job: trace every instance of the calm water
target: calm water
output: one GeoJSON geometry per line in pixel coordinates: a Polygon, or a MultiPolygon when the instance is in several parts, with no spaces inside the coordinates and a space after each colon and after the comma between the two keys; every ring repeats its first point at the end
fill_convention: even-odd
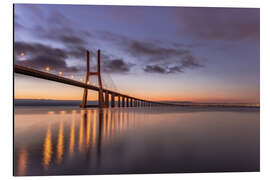
{"type": "Polygon", "coordinates": [[[24,175],[57,175],[80,174],[149,173],[179,172],[259,171],[259,109],[250,108],[224,109],[201,109],[174,107],[128,108],[119,108],[99,110],[95,109],[82,110],[76,107],[16,107],[14,122],[14,174],[19,176],[24,175]]]}

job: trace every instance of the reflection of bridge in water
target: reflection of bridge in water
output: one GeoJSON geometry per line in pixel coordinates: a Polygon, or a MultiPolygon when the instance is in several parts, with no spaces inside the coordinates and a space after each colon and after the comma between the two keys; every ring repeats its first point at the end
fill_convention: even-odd
{"type": "Polygon", "coordinates": [[[14,65],[14,72],[25,75],[43,79],[57,82],[74,86],[84,88],[84,92],[81,105],[82,108],[88,107],[87,102],[88,90],[98,91],[98,106],[102,108],[111,107],[132,107],[145,106],[168,105],[175,105],[177,104],[164,103],[151,101],[130,96],[108,89],[103,88],[101,77],[100,62],[100,50],[98,50],[97,63],[97,72],[90,72],[90,54],[88,50],[86,54],[87,56],[87,68],[85,82],[82,82],[67,78],[63,77],[62,73],[57,75],[51,73],[45,72],[30,68],[18,65],[14,65]],[[98,86],[94,86],[90,84],[90,76],[98,76],[98,86]],[[116,102],[116,97],[118,98],[116,102]]]}
{"type": "MultiPolygon", "coordinates": [[[[52,126],[50,122],[49,123],[43,138],[41,158],[44,172],[49,172],[66,161],[76,160],[78,158],[94,163],[96,168],[99,167],[102,151],[106,145],[113,143],[116,138],[126,131],[131,129],[135,129],[139,124],[135,122],[136,118],[139,118],[140,114],[136,114],[132,109],[127,110],[125,109],[86,109],[80,111],[78,118],[78,111],[73,110],[71,113],[71,121],[67,123],[64,118],[65,114],[70,115],[65,111],[59,111],[59,113],[50,111],[47,115],[60,116],[58,118],[57,124],[52,126]]],[[[18,160],[17,175],[25,175],[27,171],[27,148],[25,147],[19,153],[18,160]]],[[[142,116],[146,116],[143,113],[142,116]]]]}

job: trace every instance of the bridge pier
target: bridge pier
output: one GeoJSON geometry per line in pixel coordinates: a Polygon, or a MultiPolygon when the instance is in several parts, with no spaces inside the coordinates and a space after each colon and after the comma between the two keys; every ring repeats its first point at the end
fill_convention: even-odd
{"type": "Polygon", "coordinates": [[[133,107],[133,98],[130,98],[130,107],[133,107]]]}
{"type": "Polygon", "coordinates": [[[122,96],[122,107],[125,107],[125,98],[126,97],[122,96]]]}
{"type": "Polygon", "coordinates": [[[111,94],[111,107],[115,107],[115,95],[113,94],[111,94]]]}
{"type": "Polygon", "coordinates": [[[121,107],[120,95],[118,95],[118,107],[121,107]]]}
{"type": "Polygon", "coordinates": [[[99,90],[98,95],[98,101],[99,101],[98,105],[101,109],[102,108],[105,106],[104,101],[103,91],[101,90],[99,90]]]}
{"type": "Polygon", "coordinates": [[[109,94],[106,90],[105,93],[105,107],[107,107],[108,109],[109,105],[109,94]]]}
{"type": "Polygon", "coordinates": [[[126,107],[129,107],[129,99],[130,98],[126,97],[126,107]]]}

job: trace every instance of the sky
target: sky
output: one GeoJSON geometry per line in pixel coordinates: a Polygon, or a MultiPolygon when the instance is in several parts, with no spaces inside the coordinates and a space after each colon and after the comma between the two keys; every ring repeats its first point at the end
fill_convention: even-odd
{"type": "MultiPolygon", "coordinates": [[[[103,83],[105,87],[136,97],[157,101],[165,100],[203,102],[254,103],[259,103],[260,31],[260,10],[256,8],[212,8],[129,6],[62,5],[28,4],[15,4],[14,9],[14,63],[44,71],[46,67],[50,66],[50,72],[56,74],[61,71],[65,77],[73,76],[77,80],[85,80],[86,64],[86,59],[85,55],[86,49],[90,51],[90,61],[91,70],[95,71],[96,66],[97,50],[101,49],[101,63],[103,83]]],[[[15,74],[15,99],[41,99],[82,100],[83,89],[22,75],[15,74]]],[[[94,100],[98,97],[96,92],[89,91],[89,100],[94,100]]],[[[90,83],[96,85],[96,78],[91,76],[90,83]]]]}

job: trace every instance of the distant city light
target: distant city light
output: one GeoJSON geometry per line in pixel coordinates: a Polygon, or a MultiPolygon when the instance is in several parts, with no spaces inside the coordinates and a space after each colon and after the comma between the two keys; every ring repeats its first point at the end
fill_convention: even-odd
{"type": "Polygon", "coordinates": [[[77,111],[76,110],[72,110],[72,114],[75,114],[77,111]]]}
{"type": "Polygon", "coordinates": [[[22,58],[24,56],[24,52],[21,52],[20,55],[22,58]]]}
{"type": "Polygon", "coordinates": [[[66,111],[62,110],[58,113],[62,114],[66,114],[66,111]]]}
{"type": "Polygon", "coordinates": [[[61,76],[62,76],[62,72],[59,72],[58,75],[61,76]]]}
{"type": "Polygon", "coordinates": [[[83,82],[83,79],[81,77],[80,81],[83,82]]]}
{"type": "Polygon", "coordinates": [[[53,111],[48,111],[48,114],[55,114],[55,112],[53,111]]]}
{"type": "Polygon", "coordinates": [[[74,79],[74,77],[75,76],[71,75],[71,79],[74,79]]]}
{"type": "Polygon", "coordinates": [[[48,72],[50,71],[50,67],[48,66],[44,69],[48,72]]]}

